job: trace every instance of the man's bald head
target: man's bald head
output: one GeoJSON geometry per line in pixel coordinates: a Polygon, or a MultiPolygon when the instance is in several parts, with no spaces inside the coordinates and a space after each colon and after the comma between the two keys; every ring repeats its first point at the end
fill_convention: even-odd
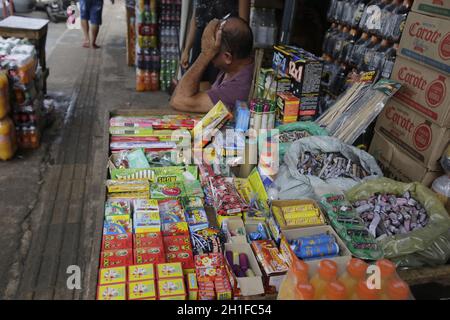
{"type": "Polygon", "coordinates": [[[230,52],[235,59],[245,59],[250,57],[252,53],[253,49],[253,35],[252,31],[250,27],[246,21],[238,17],[234,17],[227,19],[225,24],[222,30],[222,37],[221,50],[224,52],[230,52]]]}

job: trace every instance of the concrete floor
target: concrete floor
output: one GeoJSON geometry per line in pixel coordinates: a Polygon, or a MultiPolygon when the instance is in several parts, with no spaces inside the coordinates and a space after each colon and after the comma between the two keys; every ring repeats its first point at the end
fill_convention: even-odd
{"type": "MultiPolygon", "coordinates": [[[[57,101],[53,124],[44,132],[41,148],[33,151],[19,151],[13,160],[0,163],[0,203],[4,213],[0,215],[0,241],[2,245],[0,264],[0,298],[53,299],[94,298],[95,294],[95,271],[97,261],[102,213],[104,185],[108,147],[108,115],[111,110],[127,108],[139,109],[163,107],[167,105],[168,97],[165,93],[138,93],[134,90],[135,70],[126,65],[125,50],[126,25],[124,0],[118,0],[113,6],[109,1],[105,1],[103,17],[104,22],[99,37],[100,50],[81,48],[82,35],[80,30],[67,30],[64,23],[50,24],[47,41],[47,57],[50,74],[48,81],[48,94],[57,101]],[[82,289],[73,291],[67,290],[66,281],[68,276],[65,272],[69,265],[79,265],[82,272],[82,289]]],[[[44,12],[34,12],[31,16],[45,18],[44,12]]]]}

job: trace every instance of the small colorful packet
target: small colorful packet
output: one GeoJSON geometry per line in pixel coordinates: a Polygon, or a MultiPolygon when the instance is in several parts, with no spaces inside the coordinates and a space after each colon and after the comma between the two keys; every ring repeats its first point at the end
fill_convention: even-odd
{"type": "Polygon", "coordinates": [[[143,264],[141,265],[133,265],[128,267],[128,281],[130,282],[141,281],[150,280],[154,280],[155,278],[155,271],[154,264],[143,264]]]}
{"type": "Polygon", "coordinates": [[[129,168],[134,169],[139,169],[150,168],[150,166],[143,150],[144,149],[137,149],[127,154],[127,157],[129,168]]]}
{"type": "Polygon", "coordinates": [[[209,223],[208,218],[206,212],[203,208],[188,208],[190,209],[186,209],[186,218],[189,225],[189,227],[191,231],[195,231],[207,228],[209,227],[209,223]]]}
{"type": "Polygon", "coordinates": [[[204,208],[204,203],[202,198],[200,197],[187,197],[182,199],[183,204],[184,208],[188,209],[193,208],[204,208]]]}
{"type": "Polygon", "coordinates": [[[155,281],[153,280],[144,280],[146,281],[142,281],[132,282],[128,283],[128,299],[131,300],[138,300],[145,299],[156,298],[156,294],[155,281]]]}
{"type": "Polygon", "coordinates": [[[122,215],[128,214],[129,216],[131,213],[131,206],[129,201],[127,200],[107,200],[105,204],[105,216],[122,215]]]}
{"type": "Polygon", "coordinates": [[[160,216],[158,211],[138,211],[133,213],[133,225],[135,234],[140,233],[157,232],[161,231],[161,225],[160,216]]]}
{"type": "Polygon", "coordinates": [[[188,197],[199,197],[203,198],[204,196],[203,188],[198,180],[186,180],[185,182],[184,180],[184,185],[185,195],[188,197]]]}
{"type": "Polygon", "coordinates": [[[107,180],[106,184],[108,192],[108,193],[112,193],[135,192],[149,192],[150,186],[149,181],[143,180],[127,180],[129,181],[123,180],[107,180]]]}
{"type": "Polygon", "coordinates": [[[185,193],[183,184],[179,182],[169,182],[167,183],[152,183],[150,186],[150,197],[153,199],[159,199],[176,198],[185,196],[185,193]]]}
{"type": "Polygon", "coordinates": [[[98,286],[97,291],[97,300],[126,300],[126,287],[125,283],[121,283],[123,284],[117,284],[98,286]]]}
{"type": "Polygon", "coordinates": [[[162,200],[158,201],[159,209],[162,224],[170,223],[186,222],[184,211],[182,206],[179,200],[173,199],[162,200]]]}
{"type": "Polygon", "coordinates": [[[106,285],[124,283],[127,281],[127,275],[126,268],[127,267],[124,266],[120,267],[104,268],[99,270],[99,279],[98,284],[101,285],[106,285]]]}

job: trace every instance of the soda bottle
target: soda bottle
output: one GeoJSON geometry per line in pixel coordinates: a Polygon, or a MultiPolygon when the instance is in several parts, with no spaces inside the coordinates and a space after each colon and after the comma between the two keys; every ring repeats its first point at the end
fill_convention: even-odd
{"type": "Polygon", "coordinates": [[[292,300],[295,294],[294,291],[298,284],[309,284],[309,266],[304,262],[297,259],[293,261],[292,267],[288,271],[283,281],[280,286],[278,300],[292,300]]]}
{"type": "Polygon", "coordinates": [[[352,50],[354,45],[358,39],[357,33],[357,29],[351,29],[347,37],[343,40],[342,44],[342,48],[340,52],[338,57],[338,61],[346,63],[348,63],[349,59],[349,56],[352,50]]]}
{"type": "Polygon", "coordinates": [[[397,52],[399,44],[395,43],[388,51],[386,57],[386,59],[383,66],[381,76],[383,78],[389,79],[391,76],[396,59],[397,52]]]}
{"type": "Polygon", "coordinates": [[[358,28],[360,24],[361,20],[367,4],[368,4],[370,0],[358,0],[354,5],[354,7],[350,24],[352,28],[358,28]]]}
{"type": "Polygon", "coordinates": [[[389,282],[387,286],[387,291],[381,294],[380,299],[383,300],[409,300],[411,297],[410,291],[409,287],[407,283],[400,279],[394,279],[390,281],[389,282]]]}
{"type": "Polygon", "coordinates": [[[386,56],[390,47],[389,48],[389,44],[388,40],[384,39],[383,39],[380,44],[379,48],[375,51],[372,59],[369,63],[367,69],[369,71],[377,71],[377,72],[380,77],[382,69],[382,68],[386,59],[386,56]]]}
{"type": "Polygon", "coordinates": [[[348,292],[345,286],[341,282],[337,281],[333,281],[328,283],[325,289],[325,295],[324,299],[327,300],[347,300],[348,298],[348,292]]]}
{"type": "Polygon", "coordinates": [[[295,288],[295,293],[293,297],[293,300],[314,300],[315,291],[313,286],[310,284],[306,283],[298,283],[295,288]]]}
{"type": "Polygon", "coordinates": [[[359,29],[363,31],[364,32],[368,32],[369,30],[369,23],[373,12],[370,12],[371,6],[379,4],[382,1],[380,0],[372,0],[368,2],[365,7],[362,15],[360,21],[359,25],[359,29]]]}
{"type": "Polygon", "coordinates": [[[370,63],[371,63],[376,51],[377,51],[380,46],[381,45],[379,40],[376,36],[372,36],[370,40],[370,42],[367,47],[364,48],[364,53],[360,62],[359,61],[358,70],[367,71],[368,71],[370,63]]]}
{"type": "Polygon", "coordinates": [[[375,289],[368,288],[367,281],[363,279],[358,282],[355,292],[352,297],[352,300],[378,300],[379,298],[378,291],[375,289]]]}
{"type": "Polygon", "coordinates": [[[332,23],[331,27],[327,30],[326,34],[325,34],[322,48],[323,52],[324,55],[331,56],[332,52],[330,41],[332,38],[333,37],[338,34],[339,30],[338,31],[338,26],[336,23],[332,23]]]}
{"type": "Polygon", "coordinates": [[[370,43],[369,34],[364,32],[359,39],[354,45],[351,53],[350,54],[350,58],[348,62],[349,65],[353,67],[357,67],[360,63],[364,54],[364,52],[367,47],[370,43]]]}
{"type": "Polygon", "coordinates": [[[324,295],[325,290],[328,283],[336,280],[338,268],[336,263],[334,261],[327,259],[323,259],[319,264],[318,271],[313,277],[310,281],[315,290],[315,294],[314,295],[315,299],[322,299],[324,295]]]}
{"type": "Polygon", "coordinates": [[[355,291],[355,289],[359,281],[364,279],[366,275],[366,271],[368,266],[362,259],[352,258],[348,263],[345,273],[339,277],[339,281],[344,284],[348,292],[351,296],[355,291]]]}
{"type": "Polygon", "coordinates": [[[16,132],[14,124],[10,118],[6,116],[2,119],[0,119],[0,160],[7,160],[11,159],[14,155],[17,149],[16,136],[16,132]]]}
{"type": "Polygon", "coordinates": [[[394,10],[402,4],[403,0],[395,0],[390,4],[386,6],[385,6],[381,12],[381,17],[382,23],[380,32],[378,35],[386,39],[390,39],[390,35],[391,35],[390,29],[392,26],[392,22],[394,14],[393,15],[394,10]]]}
{"type": "Polygon", "coordinates": [[[396,267],[394,263],[386,259],[381,259],[376,262],[376,267],[377,265],[380,271],[381,281],[381,292],[385,291],[387,287],[387,283],[392,280],[396,278],[396,267]]]}
{"type": "Polygon", "coordinates": [[[336,6],[335,13],[333,18],[335,22],[341,23],[342,21],[343,16],[344,2],[343,0],[337,0],[336,6]]]}
{"type": "Polygon", "coordinates": [[[145,91],[145,83],[144,72],[143,70],[138,68],[137,70],[136,68],[136,91],[141,92],[145,91]]]}
{"type": "Polygon", "coordinates": [[[412,2],[411,0],[405,0],[402,5],[396,8],[393,13],[394,17],[392,23],[391,34],[389,38],[392,41],[396,43],[399,42],[405,25],[408,14],[411,8],[412,2]]]}
{"type": "Polygon", "coordinates": [[[335,21],[334,19],[336,10],[337,2],[339,1],[335,0],[331,0],[330,3],[330,5],[327,12],[327,20],[330,21],[335,21]]]}

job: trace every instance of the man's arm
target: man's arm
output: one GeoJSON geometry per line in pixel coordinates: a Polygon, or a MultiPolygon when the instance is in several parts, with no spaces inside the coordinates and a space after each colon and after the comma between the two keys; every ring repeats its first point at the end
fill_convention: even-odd
{"type": "Polygon", "coordinates": [[[220,50],[221,36],[222,30],[218,20],[214,18],[207,26],[202,37],[202,50],[198,58],[184,75],[178,84],[171,99],[170,104],[173,108],[179,111],[200,112],[207,112],[213,107],[213,103],[207,94],[199,91],[201,77],[209,64],[220,50]]]}

